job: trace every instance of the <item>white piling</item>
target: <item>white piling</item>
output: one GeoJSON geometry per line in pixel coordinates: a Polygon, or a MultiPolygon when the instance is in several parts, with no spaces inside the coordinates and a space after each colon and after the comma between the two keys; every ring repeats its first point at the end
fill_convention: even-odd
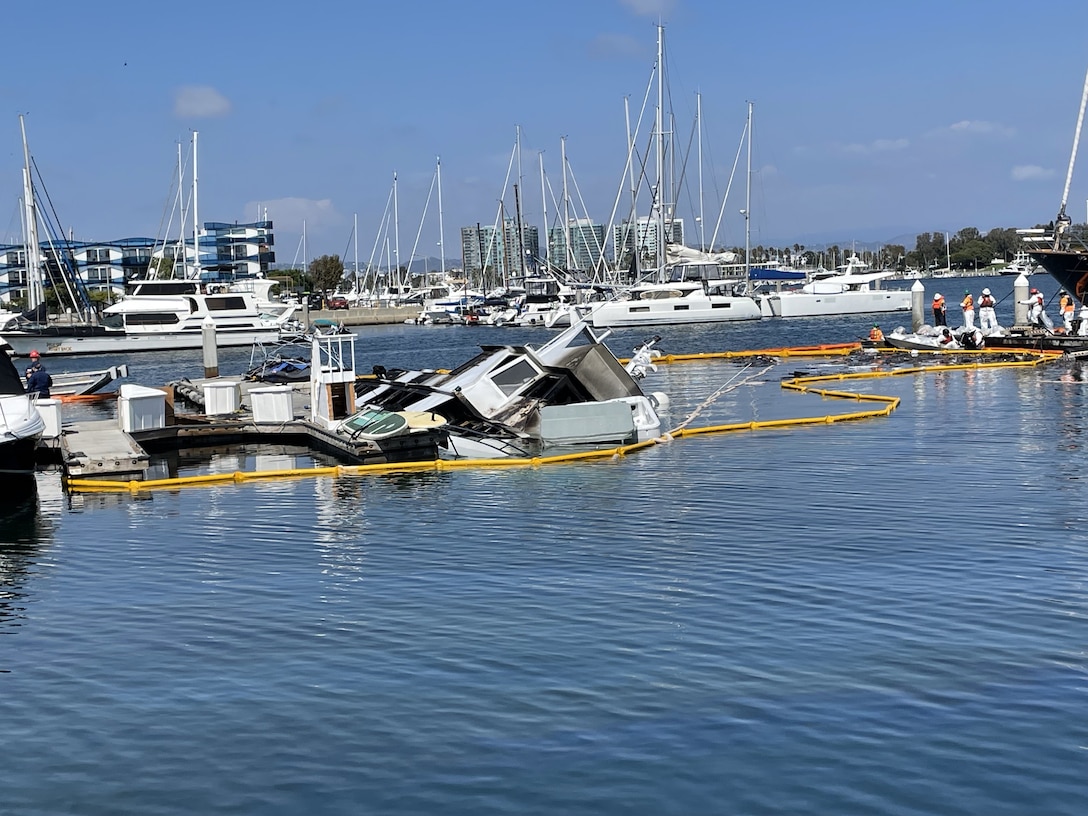
{"type": "Polygon", "coordinates": [[[1026,302],[1029,294],[1029,281],[1025,274],[1021,273],[1014,282],[1013,294],[1014,300],[1014,325],[1019,326],[1024,326],[1028,324],[1028,317],[1029,307],[1026,302]]]}
{"type": "Polygon", "coordinates": [[[919,278],[916,278],[914,283],[911,288],[912,300],[912,332],[918,332],[925,323],[925,289],[919,278]]]}
{"type": "Polygon", "coordinates": [[[219,376],[218,360],[215,323],[209,314],[203,320],[201,326],[204,373],[205,378],[215,378],[219,376]]]}

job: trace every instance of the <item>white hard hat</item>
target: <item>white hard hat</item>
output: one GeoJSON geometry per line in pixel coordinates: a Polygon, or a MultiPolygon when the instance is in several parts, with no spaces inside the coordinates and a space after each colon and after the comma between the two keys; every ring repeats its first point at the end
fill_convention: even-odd
{"type": "Polygon", "coordinates": [[[938,299],[942,296],[938,293],[935,293],[934,295],[934,299],[938,299]]]}
{"type": "Polygon", "coordinates": [[[989,289],[988,288],[984,288],[982,291],[982,294],[985,295],[989,295],[991,294],[989,289]]]}

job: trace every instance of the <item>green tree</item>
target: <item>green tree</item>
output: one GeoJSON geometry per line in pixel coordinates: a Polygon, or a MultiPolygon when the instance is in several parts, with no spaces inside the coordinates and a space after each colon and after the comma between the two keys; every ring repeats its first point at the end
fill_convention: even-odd
{"type": "Polygon", "coordinates": [[[951,261],[954,266],[964,269],[979,269],[988,265],[993,256],[993,251],[989,244],[980,238],[976,238],[967,242],[952,254],[951,261]]]}
{"type": "Polygon", "coordinates": [[[168,278],[172,277],[175,264],[174,258],[161,257],[151,259],[149,266],[149,271],[153,271],[158,278],[168,278]]]}
{"type": "Polygon", "coordinates": [[[323,294],[338,287],[344,276],[344,264],[338,255],[323,255],[311,261],[308,271],[314,290],[323,294]]]}
{"type": "Polygon", "coordinates": [[[1000,257],[1006,261],[1010,261],[1020,249],[1022,241],[1014,228],[993,228],[986,234],[985,239],[994,251],[994,257],[1000,257]]]}

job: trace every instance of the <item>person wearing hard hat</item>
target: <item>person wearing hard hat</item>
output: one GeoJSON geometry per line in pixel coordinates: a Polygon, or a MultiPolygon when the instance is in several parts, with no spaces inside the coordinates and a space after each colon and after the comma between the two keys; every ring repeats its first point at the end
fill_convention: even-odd
{"type": "Polygon", "coordinates": [[[964,325],[964,329],[969,332],[974,330],[975,311],[973,297],[969,291],[965,289],[965,295],[960,305],[963,311],[964,325]]]}
{"type": "Polygon", "coordinates": [[[932,306],[934,321],[934,326],[943,326],[947,325],[947,317],[946,319],[947,309],[944,297],[939,293],[935,293],[932,306]]]}
{"type": "Polygon", "coordinates": [[[36,395],[44,400],[50,397],[49,389],[52,384],[51,378],[42,364],[38,350],[32,350],[29,356],[31,364],[26,371],[26,390],[29,395],[36,395]]]}
{"type": "Polygon", "coordinates": [[[883,343],[884,339],[884,335],[878,324],[873,324],[873,325],[869,333],[869,339],[876,343],[883,343]]]}
{"type": "Polygon", "coordinates": [[[996,318],[996,301],[989,288],[984,288],[979,299],[979,309],[978,311],[981,331],[985,335],[997,330],[1000,328],[996,318]]]}
{"type": "Polygon", "coordinates": [[[1028,318],[1030,323],[1037,328],[1043,328],[1049,330],[1053,330],[1053,324],[1049,317],[1045,312],[1045,307],[1044,298],[1041,292],[1036,288],[1032,287],[1029,292],[1029,298],[1021,303],[1029,306],[1029,311],[1028,318]]]}

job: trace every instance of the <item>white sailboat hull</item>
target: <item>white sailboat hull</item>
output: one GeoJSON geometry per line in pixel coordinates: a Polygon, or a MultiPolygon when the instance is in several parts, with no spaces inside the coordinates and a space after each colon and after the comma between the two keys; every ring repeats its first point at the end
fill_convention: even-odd
{"type": "Polygon", "coordinates": [[[723,322],[762,319],[760,308],[753,298],[742,296],[711,296],[697,299],[691,297],[644,300],[626,300],[605,302],[593,308],[587,319],[594,328],[626,327],[723,322]]]}
{"type": "Polygon", "coordinates": [[[766,295],[764,299],[773,317],[786,317],[824,316],[911,311],[911,293],[907,291],[885,290],[867,291],[824,294],[797,292],[783,292],[766,295]]]}

